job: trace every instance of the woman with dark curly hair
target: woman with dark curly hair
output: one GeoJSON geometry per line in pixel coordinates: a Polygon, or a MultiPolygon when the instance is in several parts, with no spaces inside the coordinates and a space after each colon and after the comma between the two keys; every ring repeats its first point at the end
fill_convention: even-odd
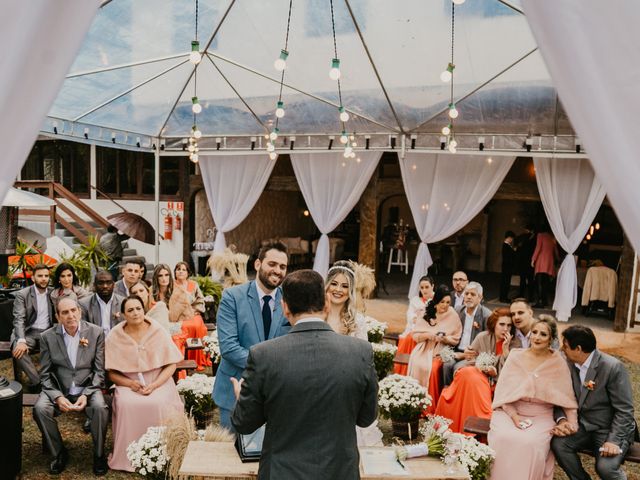
{"type": "Polygon", "coordinates": [[[91,292],[90,292],[79,285],[79,280],[74,268],[71,264],[65,262],[59,264],[54,271],[53,280],[53,289],[50,296],[55,311],[58,303],[60,299],[68,297],[78,300],[91,295],[91,292]]]}

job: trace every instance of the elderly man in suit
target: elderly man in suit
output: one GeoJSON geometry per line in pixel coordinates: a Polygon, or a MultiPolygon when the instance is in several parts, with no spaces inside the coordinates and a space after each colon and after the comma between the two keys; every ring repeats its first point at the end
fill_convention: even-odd
{"type": "Polygon", "coordinates": [[[253,346],[250,350],[242,381],[232,380],[238,400],[231,420],[238,432],[247,434],[266,424],[258,475],[259,480],[303,479],[308,480],[338,479],[342,480],[359,479],[359,458],[355,426],[367,427],[377,418],[377,394],[378,386],[371,345],[364,340],[335,333],[325,321],[329,307],[326,298],[322,276],[311,270],[300,270],[289,275],[283,282],[283,311],[293,326],[288,335],[253,346]]]}
{"type": "Polygon", "coordinates": [[[19,379],[19,371],[22,370],[27,375],[30,389],[36,389],[40,383],[40,377],[28,353],[38,349],[41,333],[50,328],[53,323],[53,312],[50,297],[49,279],[50,275],[48,266],[41,264],[36,264],[32,269],[32,279],[35,284],[19,291],[14,295],[13,312],[12,353],[18,368],[16,375],[19,379]]]}
{"type": "Polygon", "coordinates": [[[455,360],[443,363],[443,385],[447,386],[452,383],[455,372],[460,368],[467,365],[467,361],[472,360],[479,354],[469,349],[469,347],[479,332],[485,331],[486,321],[492,312],[481,304],[483,297],[483,288],[481,284],[477,282],[469,282],[463,292],[463,307],[458,312],[463,328],[463,332],[459,344],[454,348],[455,352],[455,360]]]}
{"type": "Polygon", "coordinates": [[[110,272],[103,270],[97,272],[94,278],[94,286],[95,294],[81,299],[79,303],[81,308],[83,321],[102,327],[106,336],[115,325],[121,321],[120,313],[121,305],[124,298],[114,293],[114,281],[110,272]]]}
{"type": "Polygon", "coordinates": [[[104,334],[101,328],[80,320],[80,309],[75,299],[63,298],[58,303],[56,316],[60,324],[53,327],[42,334],[41,347],[41,361],[42,391],[34,407],[33,415],[48,448],[54,457],[49,469],[51,474],[58,474],[63,471],[68,460],[68,453],[64,446],[55,417],[61,413],[84,411],[90,420],[94,449],[94,457],[93,470],[96,475],[105,475],[108,469],[104,452],[104,445],[108,422],[108,410],[101,390],[104,386],[104,334]]]}
{"type": "Polygon", "coordinates": [[[626,479],[626,475],[621,468],[625,455],[637,432],[630,379],[624,366],[618,359],[597,350],[595,334],[590,328],[579,325],[573,325],[564,330],[562,349],[570,366],[574,391],[578,400],[578,430],[574,430],[566,419],[556,414],[557,425],[553,431],[552,447],[558,463],[571,480],[590,480],[590,476],[583,468],[577,453],[583,449],[591,449],[594,453],[597,473],[603,480],[626,479]]]}
{"type": "Polygon", "coordinates": [[[213,390],[213,400],[220,409],[220,424],[231,430],[230,416],[235,402],[232,386],[229,379],[233,377],[239,379],[246,365],[249,348],[256,344],[288,333],[290,326],[282,311],[280,285],[286,275],[288,260],[286,247],[280,241],[263,246],[260,250],[254,265],[257,273],[256,280],[224,290],[217,314],[217,329],[222,359],[219,366],[213,390]]]}

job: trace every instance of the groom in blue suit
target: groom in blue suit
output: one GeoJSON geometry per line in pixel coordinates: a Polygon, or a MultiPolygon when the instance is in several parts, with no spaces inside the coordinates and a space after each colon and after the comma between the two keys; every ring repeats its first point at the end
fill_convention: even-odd
{"type": "Polygon", "coordinates": [[[286,246],[279,241],[262,246],[255,262],[256,280],[224,290],[217,314],[217,329],[222,359],[218,369],[213,390],[213,400],[220,409],[220,424],[233,431],[230,419],[236,400],[230,378],[240,379],[245,368],[250,347],[261,342],[287,334],[291,327],[287,319],[283,316],[280,285],[286,275],[288,260],[286,246]]]}

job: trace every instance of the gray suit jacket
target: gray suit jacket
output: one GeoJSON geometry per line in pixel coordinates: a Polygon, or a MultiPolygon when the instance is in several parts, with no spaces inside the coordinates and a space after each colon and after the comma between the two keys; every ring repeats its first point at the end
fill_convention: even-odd
{"type": "Polygon", "coordinates": [[[585,383],[594,382],[593,390],[584,387],[579,378],[579,372],[573,363],[569,362],[574,391],[578,402],[578,413],[579,423],[588,431],[609,431],[607,440],[621,447],[623,441],[632,442],[636,426],[634,415],[634,407],[630,380],[624,365],[617,359],[596,349],[585,378],[585,383]]]}
{"type": "Polygon", "coordinates": [[[337,334],[322,320],[294,325],[289,334],[254,346],[250,349],[240,398],[230,419],[238,432],[247,434],[254,431],[266,422],[266,427],[258,478],[277,480],[298,479],[313,480],[338,479],[342,480],[359,479],[359,459],[355,426],[367,427],[377,418],[377,379],[371,346],[366,341],[337,334]]]}
{"type": "Polygon", "coordinates": [[[44,332],[41,337],[41,377],[42,391],[53,401],[62,395],[67,396],[73,381],[77,387],[84,387],[83,394],[88,397],[98,390],[104,387],[104,333],[100,327],[81,321],[79,327],[80,340],[86,339],[87,346],[79,345],[75,368],[71,365],[64,340],[62,329],[62,325],[57,325],[44,332]]]}
{"type": "Polygon", "coordinates": [[[128,296],[128,292],[123,279],[121,279],[116,282],[115,281],[114,289],[113,293],[125,298],[128,296]]]}
{"type": "MultiPolygon", "coordinates": [[[[469,345],[474,341],[478,333],[485,331],[486,327],[486,322],[487,318],[491,315],[491,310],[490,310],[482,305],[478,305],[474,317],[473,321],[474,325],[472,325],[471,336],[469,341],[469,345]]],[[[458,312],[463,328],[463,332],[464,332],[466,313],[465,314],[466,307],[463,306],[458,312]]]]}
{"type": "MultiPolygon", "coordinates": [[[[35,288],[33,285],[20,290],[14,294],[13,313],[13,340],[25,338],[25,335],[32,327],[37,318],[37,302],[35,288]]],[[[47,297],[49,310],[49,327],[54,323],[54,313],[50,298],[51,288],[48,288],[48,293],[47,297]]]]}
{"type": "MultiPolygon", "coordinates": [[[[97,297],[97,293],[84,298],[79,301],[82,313],[82,320],[84,321],[101,327],[102,323],[100,307],[97,297]]],[[[113,328],[116,324],[120,322],[122,317],[120,315],[121,303],[125,299],[114,292],[112,295],[110,328],[113,328]]]]}

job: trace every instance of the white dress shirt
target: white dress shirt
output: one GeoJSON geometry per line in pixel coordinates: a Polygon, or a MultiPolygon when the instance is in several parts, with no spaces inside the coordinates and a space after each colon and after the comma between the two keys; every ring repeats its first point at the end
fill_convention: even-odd
{"type": "Polygon", "coordinates": [[[96,296],[100,308],[101,316],[101,325],[105,334],[105,338],[109,332],[111,328],[111,307],[113,299],[113,294],[106,304],[97,294],[96,296]]]}
{"type": "Polygon", "coordinates": [[[453,296],[454,300],[454,304],[453,306],[455,310],[457,310],[462,306],[464,305],[463,300],[464,302],[464,293],[462,293],[458,295],[458,293],[454,291],[453,296]]]}
{"type": "Polygon", "coordinates": [[[477,305],[471,314],[467,314],[467,310],[465,307],[465,318],[463,332],[459,343],[457,349],[463,351],[471,342],[471,337],[473,326],[474,318],[478,307],[477,305]]]}
{"type": "MultiPolygon", "coordinates": [[[[69,334],[63,326],[62,328],[63,336],[69,360],[75,370],[80,338],[79,327],[74,336],[69,334]]],[[[85,388],[75,386],[75,382],[73,381],[68,394],[73,396],[80,395],[85,388]]]]}
{"type": "Polygon", "coordinates": [[[324,322],[326,321],[319,317],[306,317],[296,322],[296,325],[304,323],[320,321],[318,322],[324,322]]]}
{"type": "Polygon", "coordinates": [[[255,284],[259,298],[260,302],[260,308],[262,309],[264,306],[264,298],[266,295],[270,295],[271,299],[270,298],[269,305],[271,310],[272,316],[275,308],[275,296],[276,290],[275,290],[269,294],[265,293],[260,287],[256,281],[255,284]]]}
{"type": "Polygon", "coordinates": [[[519,339],[520,339],[522,349],[523,348],[529,348],[530,344],[530,340],[529,335],[524,335],[519,329],[515,329],[515,336],[519,339]]]}
{"type": "Polygon", "coordinates": [[[36,294],[37,308],[37,317],[32,327],[32,328],[41,330],[45,330],[49,327],[50,323],[49,312],[49,298],[48,293],[45,289],[44,293],[40,293],[37,287],[34,285],[33,287],[36,294]]]}
{"type": "Polygon", "coordinates": [[[581,383],[581,385],[584,385],[587,372],[589,368],[593,358],[595,350],[590,353],[590,354],[582,365],[578,364],[579,363],[574,363],[577,368],[578,368],[579,372],[579,376],[581,383]]]}

